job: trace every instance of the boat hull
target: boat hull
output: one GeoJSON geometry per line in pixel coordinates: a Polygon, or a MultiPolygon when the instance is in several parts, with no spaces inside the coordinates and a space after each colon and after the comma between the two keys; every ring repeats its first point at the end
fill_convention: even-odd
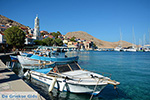
{"type": "Polygon", "coordinates": [[[134,49],[128,49],[125,51],[132,52],[136,52],[138,50],[134,49]]]}
{"type": "Polygon", "coordinates": [[[28,57],[26,57],[18,55],[19,56],[17,56],[20,63],[23,64],[36,64],[40,62],[37,60],[33,60],[28,57]]]}
{"type": "Polygon", "coordinates": [[[41,56],[43,57],[37,55],[33,55],[29,58],[32,59],[33,59],[45,61],[50,61],[60,63],[67,62],[71,62],[78,61],[79,57],[78,56],[74,57],[58,58],[54,58],[46,57],[41,56]]]}
{"type": "Polygon", "coordinates": [[[40,63],[39,60],[30,59],[29,57],[19,56],[18,54],[18,59],[22,67],[26,69],[31,69],[31,70],[35,69],[48,68],[56,65],[55,64],[54,62],[48,63],[42,63],[44,62],[40,63]]]}
{"type": "Polygon", "coordinates": [[[11,61],[18,61],[18,60],[17,56],[11,56],[10,54],[11,61]]]}
{"type": "MultiPolygon", "coordinates": [[[[76,84],[65,81],[65,79],[63,78],[57,78],[57,81],[55,85],[54,84],[54,88],[60,89],[58,90],[61,91],[65,91],[75,93],[87,93],[95,95],[99,94],[105,87],[107,84],[108,83],[98,84],[99,85],[95,84],[91,84],[87,85],[86,83],[86,85],[82,84],[76,84]],[[96,90],[95,88],[96,86],[96,90]]],[[[50,86],[54,78],[54,77],[47,76],[44,74],[39,73],[34,71],[31,72],[31,77],[36,80],[41,82],[50,86]]]]}

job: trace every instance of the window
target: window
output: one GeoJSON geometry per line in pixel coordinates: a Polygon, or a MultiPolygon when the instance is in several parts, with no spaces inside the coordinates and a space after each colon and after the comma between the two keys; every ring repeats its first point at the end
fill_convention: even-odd
{"type": "Polygon", "coordinates": [[[59,73],[70,71],[70,69],[67,64],[63,65],[58,65],[57,67],[59,71],[59,73]]]}

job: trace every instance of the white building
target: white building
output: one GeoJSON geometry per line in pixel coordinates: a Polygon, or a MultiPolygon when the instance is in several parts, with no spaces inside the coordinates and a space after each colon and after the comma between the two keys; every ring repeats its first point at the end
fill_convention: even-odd
{"type": "Polygon", "coordinates": [[[4,34],[0,32],[0,43],[6,43],[6,39],[4,39],[4,34]]]}
{"type": "Polygon", "coordinates": [[[3,34],[0,33],[0,43],[3,43],[3,34]]]}

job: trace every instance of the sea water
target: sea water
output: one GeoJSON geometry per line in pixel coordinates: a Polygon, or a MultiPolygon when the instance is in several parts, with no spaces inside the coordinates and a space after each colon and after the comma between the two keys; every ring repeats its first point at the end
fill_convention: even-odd
{"type": "MultiPolygon", "coordinates": [[[[149,86],[150,80],[150,52],[114,52],[108,51],[110,52],[87,51],[83,51],[85,52],[67,52],[66,55],[70,56],[74,56],[78,55],[79,57],[79,65],[84,69],[92,71],[101,72],[106,72],[111,74],[111,79],[120,82],[120,84],[117,88],[116,91],[112,85],[107,85],[104,89],[98,96],[92,98],[94,99],[91,100],[150,100],[150,84],[149,86]]],[[[38,82],[35,80],[31,80],[31,82],[27,80],[25,80],[28,84],[38,92],[44,97],[47,99],[54,100],[89,100],[91,96],[92,95],[86,94],[77,94],[66,92],[60,92],[55,89],[50,94],[48,91],[48,85],[38,82]]]]}
{"type": "Polygon", "coordinates": [[[72,53],[73,56],[74,54],[79,55],[80,59],[79,58],[79,63],[84,69],[96,71],[105,72],[112,74],[111,79],[115,80],[120,82],[121,84],[118,86],[117,91],[113,89],[113,86],[109,85],[101,92],[98,99],[109,100],[113,99],[114,100],[128,100],[126,99],[133,100],[150,100],[150,56],[150,52],[106,52],[100,52],[93,51],[89,52],[84,52],[72,53]]]}

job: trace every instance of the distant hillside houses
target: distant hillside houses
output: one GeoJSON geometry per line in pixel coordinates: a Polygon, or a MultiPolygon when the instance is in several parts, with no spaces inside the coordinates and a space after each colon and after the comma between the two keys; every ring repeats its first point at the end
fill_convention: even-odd
{"type": "Polygon", "coordinates": [[[87,41],[83,39],[77,38],[76,37],[75,41],[71,41],[69,40],[73,37],[69,37],[67,38],[65,37],[63,41],[63,43],[67,45],[68,48],[74,48],[82,50],[93,50],[94,48],[94,46],[93,43],[94,45],[93,41],[87,41]]]}
{"type": "MultiPolygon", "coordinates": [[[[92,45],[93,45],[93,41],[86,41],[85,39],[75,38],[75,41],[71,41],[69,40],[73,37],[67,37],[64,35],[59,35],[58,38],[60,38],[63,42],[65,47],[66,46],[69,48],[84,49],[89,50],[93,48],[92,45]]],[[[22,29],[26,34],[25,44],[28,45],[32,44],[32,45],[34,44],[34,40],[36,40],[32,37],[34,37],[34,29],[32,29],[28,27],[20,27],[20,29],[22,29]]],[[[7,26],[4,25],[0,25],[0,43],[6,43],[6,40],[4,38],[4,33],[3,33],[7,28],[12,27],[11,25],[7,25],[7,26]]],[[[43,30],[41,31],[40,32],[40,40],[47,38],[49,38],[56,39],[54,38],[56,37],[52,36],[52,32],[48,32],[43,30]]]]}
{"type": "MultiPolygon", "coordinates": [[[[5,36],[4,31],[8,28],[9,28],[13,26],[17,26],[21,29],[26,33],[25,44],[28,45],[34,45],[34,40],[40,40],[48,38],[56,39],[55,38],[52,34],[54,33],[52,32],[48,32],[44,30],[40,31],[39,19],[38,14],[34,20],[34,27],[33,29],[27,26],[25,26],[19,23],[8,18],[1,15],[0,16],[1,20],[0,21],[0,43],[2,44],[6,44],[6,40],[4,38],[4,34],[5,36]]],[[[60,34],[58,37],[58,38],[62,40],[64,45],[65,46],[69,48],[82,49],[93,49],[93,43],[94,45],[93,41],[88,41],[84,39],[80,38],[75,38],[74,36],[74,41],[71,40],[72,37],[68,37],[65,35],[60,34]]]]}

